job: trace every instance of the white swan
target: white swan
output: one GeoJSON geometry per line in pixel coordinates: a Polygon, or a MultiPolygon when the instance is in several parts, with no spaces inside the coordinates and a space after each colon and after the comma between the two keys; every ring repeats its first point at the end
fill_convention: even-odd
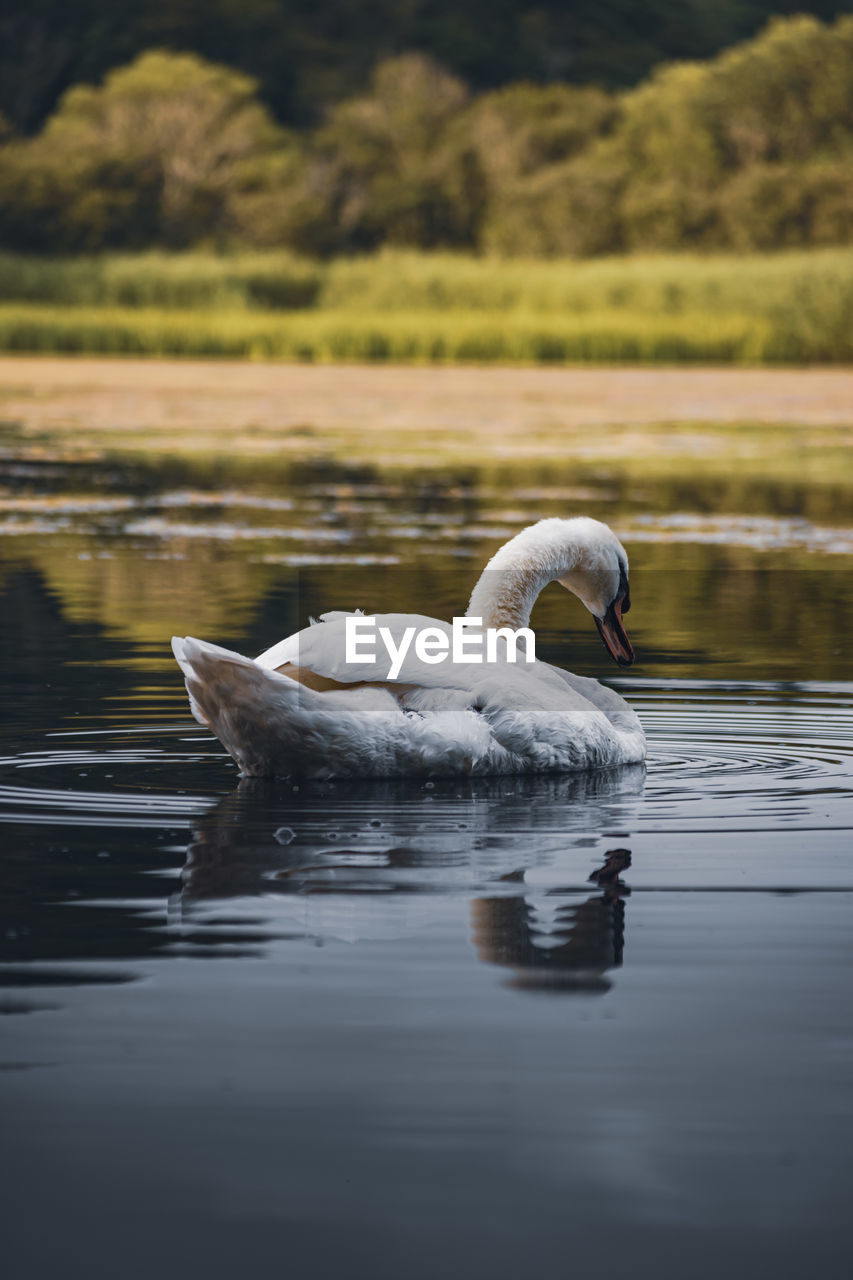
{"type": "MultiPolygon", "coordinates": [[[[388,662],[346,661],[346,619],[355,615],[334,611],[253,659],[192,638],[172,638],[172,648],[185,677],[193,715],[215,733],[246,776],[295,775],[319,778],[448,774],[501,774],[558,772],[640,762],[645,756],[645,737],[636,714],[618,694],[596,682],[541,662],[508,662],[506,644],[491,663],[425,660],[409,648],[394,680],[388,678],[388,662]]],[[[609,652],[620,665],[627,666],[635,659],[620,617],[630,607],[627,555],[608,526],[584,517],[565,520],[547,518],[521,532],[494,554],[473,590],[466,617],[482,619],[482,628],[520,628],[528,626],[532,606],[543,587],[555,580],[579,597],[594,617],[609,652]]],[[[398,649],[406,628],[431,628],[435,638],[452,632],[448,623],[418,615],[388,614],[375,616],[398,649]]]]}

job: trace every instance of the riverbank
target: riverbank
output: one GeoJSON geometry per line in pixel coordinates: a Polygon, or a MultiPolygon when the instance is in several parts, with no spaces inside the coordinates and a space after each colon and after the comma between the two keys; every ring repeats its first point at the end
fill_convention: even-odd
{"type": "Polygon", "coordinates": [[[7,454],[174,456],[278,461],[323,460],[384,469],[550,463],[564,469],[602,464],[616,471],[639,475],[685,474],[700,465],[703,472],[838,484],[849,471],[849,451],[853,441],[853,371],[836,369],[557,369],[377,367],[36,358],[0,358],[0,443],[7,454]]]}

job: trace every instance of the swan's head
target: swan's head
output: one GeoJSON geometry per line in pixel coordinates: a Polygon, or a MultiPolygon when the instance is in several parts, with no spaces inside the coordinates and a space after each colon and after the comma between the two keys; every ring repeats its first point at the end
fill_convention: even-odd
{"type": "Polygon", "coordinates": [[[606,524],[589,518],[557,522],[565,526],[567,568],[555,579],[579,598],[593,616],[601,636],[611,656],[621,666],[632,665],[635,655],[623,624],[622,615],[630,610],[630,599],[627,555],[620,541],[606,524]]]}
{"type": "Polygon", "coordinates": [[[533,602],[546,584],[555,580],[577,596],[592,614],[609,653],[620,666],[629,666],[634,660],[634,652],[623,627],[622,616],[630,607],[627,555],[619,540],[606,524],[587,517],[569,519],[547,518],[521,531],[494,555],[474,590],[468,610],[469,616],[482,616],[486,625],[527,627],[533,602]]]}

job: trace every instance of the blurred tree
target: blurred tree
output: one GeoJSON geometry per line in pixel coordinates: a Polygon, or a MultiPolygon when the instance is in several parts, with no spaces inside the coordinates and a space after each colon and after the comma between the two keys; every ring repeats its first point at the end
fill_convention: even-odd
{"type": "Polygon", "coordinates": [[[612,235],[605,230],[609,182],[599,180],[572,162],[615,127],[619,114],[618,99],[599,89],[563,85],[541,86],[523,83],[478,98],[458,124],[457,145],[466,147],[479,175],[478,239],[483,248],[502,253],[585,253],[612,246],[612,235]]]}
{"type": "Polygon", "coordinates": [[[834,245],[853,242],[853,164],[848,162],[818,163],[800,166],[788,164],[758,164],[743,169],[725,188],[720,199],[720,213],[725,243],[739,249],[756,250],[812,245],[834,245]]]}
{"type": "Polygon", "coordinates": [[[462,126],[491,184],[502,186],[556,163],[561,163],[589,147],[593,141],[613,128],[619,113],[618,99],[597,88],[577,88],[566,85],[537,86],[529,83],[521,83],[479,97],[467,112],[462,126]]]}
{"type": "MultiPolygon", "coordinates": [[[[559,139],[549,158],[547,147],[531,145],[526,130],[511,129],[495,127],[495,112],[499,105],[525,101],[514,88],[479,100],[470,115],[482,114],[481,137],[489,140],[490,159],[484,161],[491,176],[490,205],[482,227],[481,244],[504,253],[568,254],[728,246],[767,248],[779,245],[850,241],[850,175],[853,171],[853,18],[843,18],[831,27],[800,16],[772,23],[758,37],[709,62],[676,64],[659,69],[645,83],[617,99],[585,100],[581,91],[565,89],[587,107],[588,136],[578,133],[579,152],[571,159],[571,135],[545,134],[559,139]]],[[[543,108],[552,90],[538,90],[543,108]]]]}
{"type": "MultiPolygon", "coordinates": [[[[821,196],[837,201],[838,182],[825,172],[813,181],[798,171],[814,163],[853,157],[853,19],[845,18],[830,27],[805,16],[772,23],[759,37],[709,62],[665,67],[623,99],[624,110],[614,150],[625,173],[622,207],[623,241],[627,248],[648,249],[726,244],[807,243],[814,220],[804,212],[821,196]],[[752,167],[787,161],[791,191],[784,191],[783,168],[761,170],[752,180],[744,176],[752,167]],[[771,214],[769,192],[775,184],[780,194],[779,219],[771,214]],[[764,205],[768,220],[765,233],[757,228],[758,207],[764,205]],[[793,225],[798,207],[805,218],[798,240],[793,225]],[[740,209],[751,230],[736,227],[736,209],[740,209]]],[[[832,224],[840,233],[844,221],[833,214],[822,233],[832,224]]]]}
{"type": "Polygon", "coordinates": [[[244,183],[251,180],[251,166],[284,144],[283,134],[255,98],[255,85],[248,77],[192,56],[151,52],[109,75],[101,87],[79,86],[69,91],[42,134],[32,142],[15,144],[0,151],[0,170],[7,194],[3,207],[17,209],[18,239],[29,223],[34,247],[96,248],[120,244],[131,246],[156,241],[175,248],[230,232],[232,202],[244,183]]]}
{"type": "Polygon", "coordinates": [[[475,198],[463,155],[452,143],[452,128],[469,95],[462,82],[425,57],[415,54],[387,60],[376,67],[368,93],[337,105],[314,135],[283,202],[288,210],[280,232],[287,242],[303,250],[323,253],[371,249],[383,243],[427,247],[473,243],[475,198]]]}
{"type": "Polygon", "coordinates": [[[716,199],[725,166],[721,138],[708,102],[709,64],[688,63],[663,68],[646,83],[623,97],[623,118],[609,158],[624,174],[619,212],[622,226],[621,241],[625,248],[664,249],[677,244],[712,247],[716,236],[716,199]]]}
{"type": "Polygon", "coordinates": [[[481,244],[484,249],[505,256],[582,257],[621,252],[623,231],[619,213],[619,202],[625,179],[619,167],[610,167],[598,157],[581,156],[564,164],[551,166],[493,199],[483,227],[481,244]]]}
{"type": "Polygon", "coordinates": [[[799,164],[850,147],[853,142],[853,18],[842,19],[830,27],[803,15],[787,21],[773,21],[759,38],[728,51],[708,65],[708,82],[703,94],[725,149],[725,161],[734,168],[761,161],[789,160],[799,164]]]}
{"type": "MultiPolygon", "coordinates": [[[[829,25],[800,16],[774,22],[758,37],[707,62],[678,63],[660,68],[636,88],[615,95],[600,88],[524,82],[472,98],[462,80],[426,56],[411,52],[377,64],[367,89],[331,107],[321,125],[293,136],[275,124],[248,77],[190,54],[150,52],[108,75],[101,87],[80,86],[69,91],[41,134],[28,140],[0,128],[0,237],[9,247],[61,250],[235,242],[286,246],[317,255],[371,250],[384,244],[478,248],[505,254],[590,254],[622,251],[846,242],[852,235],[850,174],[853,170],[853,16],[829,25]]],[[[251,0],[258,16],[278,0],[251,0]]],[[[179,0],[178,16],[197,0],[179,0]]]]}

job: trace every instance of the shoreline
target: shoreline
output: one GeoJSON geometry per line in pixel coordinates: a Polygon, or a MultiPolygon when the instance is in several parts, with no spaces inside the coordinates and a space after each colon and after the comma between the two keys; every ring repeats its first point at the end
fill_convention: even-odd
{"type": "Polygon", "coordinates": [[[0,356],[0,443],[6,456],[58,449],[65,455],[207,456],[322,460],[392,468],[474,465],[493,467],[524,461],[582,467],[598,463],[635,474],[702,468],[720,472],[742,467],[755,476],[840,482],[853,446],[853,368],[609,367],[507,367],[299,364],[108,357],[0,356]]]}

